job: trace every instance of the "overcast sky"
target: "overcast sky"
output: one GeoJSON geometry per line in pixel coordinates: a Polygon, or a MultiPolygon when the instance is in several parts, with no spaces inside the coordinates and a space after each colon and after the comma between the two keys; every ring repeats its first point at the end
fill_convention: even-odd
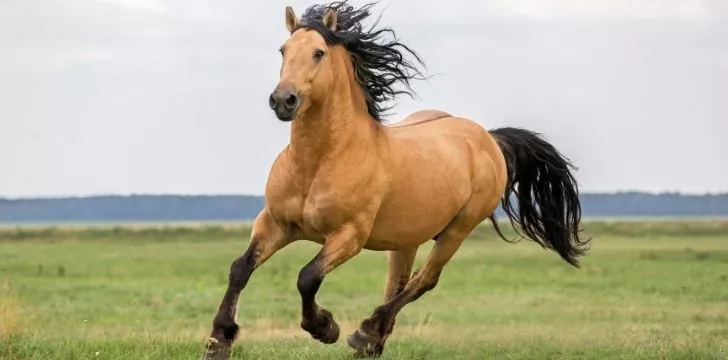
{"type": "MultiPolygon", "coordinates": [[[[289,124],[277,121],[266,100],[277,81],[280,58],[278,49],[286,37],[283,8],[290,3],[300,15],[311,1],[241,0],[1,0],[0,5],[0,196],[14,197],[141,193],[262,194],[270,165],[289,138],[289,124]]],[[[626,190],[704,192],[728,191],[728,21],[728,7],[725,0],[451,0],[445,1],[389,0],[375,8],[403,41],[422,54],[434,79],[414,84],[420,99],[402,99],[390,120],[394,121],[419,108],[438,108],[472,119],[487,127],[516,126],[541,131],[581,168],[577,174],[583,191],[626,190]]]]}

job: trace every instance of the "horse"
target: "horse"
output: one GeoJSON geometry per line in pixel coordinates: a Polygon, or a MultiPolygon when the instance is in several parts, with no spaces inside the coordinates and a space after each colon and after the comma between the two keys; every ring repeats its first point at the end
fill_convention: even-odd
{"type": "Polygon", "coordinates": [[[586,254],[590,239],[582,237],[581,210],[573,164],[539,133],[520,128],[507,127],[488,130],[474,121],[434,109],[419,110],[394,125],[387,125],[382,116],[393,106],[386,104],[401,94],[414,94],[409,81],[423,79],[424,62],[416,52],[400,42],[391,28],[363,27],[373,4],[355,7],[342,0],[328,4],[308,7],[299,19],[291,7],[285,8],[285,22],[289,37],[280,49],[282,60],[278,83],[267,101],[278,119],[291,125],[290,141],[273,162],[265,189],[265,204],[252,225],[248,247],[230,266],[228,285],[212,323],[212,330],[204,348],[203,360],[228,359],[239,328],[235,320],[238,299],[253,272],[279,250],[298,240],[310,240],[323,246],[316,256],[300,270],[296,284],[301,297],[301,327],[317,340],[327,345],[338,341],[340,330],[330,311],[316,302],[316,294],[326,275],[364,250],[388,251],[388,272],[383,300],[346,340],[356,356],[379,357],[394,328],[395,318],[402,309],[436,286],[442,271],[472,230],[489,219],[500,237],[506,240],[493,213],[500,204],[518,234],[557,254],[570,265],[579,268],[578,257],[586,254]],[[411,273],[418,247],[430,240],[436,241],[420,269],[411,273]]]}

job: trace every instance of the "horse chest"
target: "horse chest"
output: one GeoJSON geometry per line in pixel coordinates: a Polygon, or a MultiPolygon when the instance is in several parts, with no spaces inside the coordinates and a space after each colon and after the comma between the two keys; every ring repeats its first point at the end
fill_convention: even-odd
{"type": "Polygon", "coordinates": [[[345,215],[349,212],[345,203],[339,199],[333,194],[325,194],[315,193],[309,195],[304,202],[302,212],[303,224],[305,228],[311,229],[324,234],[332,231],[344,223],[345,215]]]}
{"type": "Polygon", "coordinates": [[[293,226],[301,232],[301,237],[311,240],[316,240],[325,234],[329,233],[337,227],[343,224],[349,207],[345,202],[343,198],[331,193],[319,191],[315,191],[304,194],[298,193],[288,193],[287,196],[278,196],[269,200],[268,207],[273,217],[284,223],[288,226],[293,226]]]}
{"type": "Polygon", "coordinates": [[[369,188],[365,185],[373,183],[370,177],[371,171],[365,172],[366,176],[352,176],[352,170],[344,164],[328,163],[323,167],[318,169],[312,177],[308,178],[303,174],[292,176],[296,172],[282,171],[286,166],[274,167],[274,175],[269,182],[266,194],[269,211],[283,225],[290,228],[294,228],[300,237],[309,240],[315,240],[319,239],[356,218],[360,218],[360,211],[370,208],[369,204],[375,196],[368,196],[369,188]]]}

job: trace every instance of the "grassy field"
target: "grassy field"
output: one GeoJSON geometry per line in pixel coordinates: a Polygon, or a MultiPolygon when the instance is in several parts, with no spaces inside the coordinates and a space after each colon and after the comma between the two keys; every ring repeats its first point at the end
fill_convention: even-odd
{"type": "MultiPolygon", "coordinates": [[[[582,260],[582,270],[575,269],[529,241],[511,244],[496,239],[488,226],[478,229],[444,271],[437,288],[403,310],[382,359],[728,359],[728,221],[692,222],[600,222],[585,224],[594,239],[590,254],[582,260]]],[[[229,262],[247,246],[247,228],[233,225],[189,226],[176,225],[167,227],[21,228],[0,228],[0,359],[198,359],[209,330],[211,319],[225,287],[229,262]]],[[[316,253],[318,245],[302,242],[286,248],[255,273],[241,299],[238,320],[243,330],[232,355],[237,359],[335,359],[352,357],[344,338],[380,303],[386,270],[386,254],[366,251],[328,276],[317,299],[333,313],[343,330],[338,344],[326,346],[312,340],[299,326],[299,299],[295,284],[298,271],[316,253]]],[[[418,265],[432,245],[421,248],[418,265]]]]}

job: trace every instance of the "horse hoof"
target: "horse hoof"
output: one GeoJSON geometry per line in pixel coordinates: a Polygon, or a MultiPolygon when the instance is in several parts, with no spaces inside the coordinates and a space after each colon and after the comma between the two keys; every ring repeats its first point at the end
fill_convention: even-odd
{"type": "Polygon", "coordinates": [[[317,319],[312,322],[304,320],[301,325],[303,329],[310,333],[313,338],[325,344],[333,344],[338,340],[340,333],[340,329],[337,323],[333,320],[333,316],[329,312],[324,312],[319,319],[317,319]]]}
{"type": "Polygon", "coordinates": [[[379,357],[382,353],[383,349],[383,345],[379,338],[365,333],[358,328],[353,334],[348,337],[347,341],[350,347],[357,351],[356,352],[355,356],[359,358],[366,358],[379,357]]]}
{"type": "Polygon", "coordinates": [[[211,337],[207,341],[205,347],[204,353],[201,360],[229,360],[231,352],[231,347],[223,343],[216,339],[211,337]]]}
{"type": "Polygon", "coordinates": [[[325,344],[332,344],[338,341],[340,333],[340,329],[337,323],[332,319],[328,328],[328,329],[318,340],[325,344]]]}

